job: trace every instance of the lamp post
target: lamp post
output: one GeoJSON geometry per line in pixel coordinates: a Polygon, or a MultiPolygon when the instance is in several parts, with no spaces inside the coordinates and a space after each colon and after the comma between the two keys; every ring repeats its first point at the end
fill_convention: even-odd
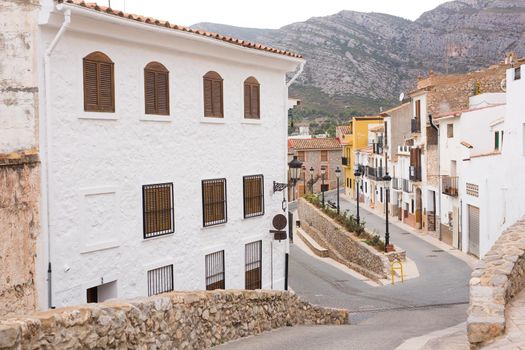
{"type": "Polygon", "coordinates": [[[386,222],[385,243],[385,252],[387,252],[388,247],[390,243],[389,242],[390,237],[389,232],[389,212],[388,208],[389,200],[389,192],[390,182],[392,179],[390,175],[389,175],[387,170],[385,177],[384,175],[383,179],[382,177],[385,190],[385,205],[386,211],[385,209],[386,217],[386,222]]]}
{"type": "Polygon", "coordinates": [[[314,169],[312,166],[309,170],[310,176],[311,176],[310,181],[310,192],[313,193],[313,177],[314,169]]]}
{"type": "Polygon", "coordinates": [[[335,171],[337,179],[337,214],[340,214],[340,205],[339,182],[340,177],[341,173],[341,171],[338,165],[335,171]]]}
{"type": "Polygon", "coordinates": [[[362,174],[361,173],[358,168],[354,173],[354,174],[356,181],[355,185],[357,190],[357,216],[356,214],[357,223],[360,224],[359,204],[359,188],[360,186],[359,181],[362,174]]]}
{"type": "Polygon", "coordinates": [[[324,187],[324,179],[326,171],[326,167],[324,166],[322,166],[321,169],[322,183],[321,187],[322,197],[322,205],[324,208],[325,204],[324,187]]]}
{"type": "Polygon", "coordinates": [[[288,164],[290,170],[290,174],[292,182],[292,199],[295,200],[295,187],[297,182],[300,178],[300,173],[303,162],[299,161],[297,156],[293,156],[293,159],[288,164]]]}

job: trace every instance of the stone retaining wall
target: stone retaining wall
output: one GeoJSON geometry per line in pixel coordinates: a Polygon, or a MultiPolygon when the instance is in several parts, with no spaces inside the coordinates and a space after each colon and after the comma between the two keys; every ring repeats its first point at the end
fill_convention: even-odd
{"type": "Polygon", "coordinates": [[[313,205],[302,198],[298,200],[298,214],[301,221],[301,228],[320,245],[328,250],[331,258],[343,264],[369,278],[376,280],[387,278],[390,272],[390,264],[388,258],[383,254],[367,244],[363,242],[353,234],[348,232],[345,228],[323,213],[313,205]]]}
{"type": "Polygon", "coordinates": [[[467,323],[469,342],[475,346],[491,341],[505,331],[505,308],[507,303],[522,290],[525,284],[525,219],[522,219],[505,231],[473,271],[470,282],[470,304],[467,323]]]}
{"type": "Polygon", "coordinates": [[[30,316],[0,320],[0,349],[131,349],[204,349],[245,336],[254,335],[276,328],[301,324],[311,325],[340,324],[348,324],[348,312],[344,310],[332,309],[313,306],[301,300],[294,294],[282,291],[256,291],[219,290],[206,292],[173,292],[147,298],[124,301],[110,301],[98,304],[90,304],[40,312],[30,316]]]}

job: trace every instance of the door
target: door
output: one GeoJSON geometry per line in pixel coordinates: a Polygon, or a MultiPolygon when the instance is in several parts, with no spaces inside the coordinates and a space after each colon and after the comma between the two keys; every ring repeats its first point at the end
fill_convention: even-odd
{"type": "Polygon", "coordinates": [[[479,245],[480,231],[479,226],[480,228],[479,222],[480,218],[479,217],[479,208],[468,204],[468,229],[469,235],[468,252],[479,258],[479,245]]]}
{"type": "Polygon", "coordinates": [[[453,207],[452,217],[453,241],[453,245],[454,247],[459,249],[460,247],[459,226],[459,208],[457,207],[453,207]]]}

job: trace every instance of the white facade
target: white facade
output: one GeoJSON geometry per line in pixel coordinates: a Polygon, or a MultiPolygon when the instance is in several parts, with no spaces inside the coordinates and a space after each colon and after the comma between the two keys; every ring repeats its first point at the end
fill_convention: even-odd
{"type": "MultiPolygon", "coordinates": [[[[147,295],[147,271],[158,267],[173,264],[174,290],[196,290],[205,288],[205,255],[223,249],[225,253],[225,288],[243,289],[245,285],[245,244],[262,239],[262,288],[284,289],[285,255],[288,251],[288,241],[274,241],[270,232],[273,215],[282,214],[283,193],[273,193],[272,181],[286,182],[287,105],[288,101],[285,73],[296,70],[302,59],[242,47],[198,35],[136,22],[72,5],[64,5],[62,10],[71,10],[71,22],[50,58],[48,129],[49,203],[50,222],[49,259],[52,264],[52,306],[86,303],[86,289],[116,281],[103,291],[107,296],[128,298],[147,295]],[[114,63],[115,89],[115,113],[85,112],[83,108],[83,87],[82,58],[94,51],[104,52],[114,63]],[[173,183],[175,232],[165,236],[143,239],[142,185],[173,183]],[[169,71],[170,86],[170,116],[153,116],[144,114],[144,67],[151,61],[161,62],[169,71]],[[201,180],[225,178],[227,182],[227,224],[203,228],[201,180]],[[210,71],[217,71],[224,80],[224,119],[205,118],[203,114],[203,75],[210,71]],[[264,174],[264,216],[243,219],[243,175],[264,174]],[[243,81],[252,75],[260,82],[260,120],[244,120],[243,81]]],[[[43,47],[48,47],[65,17],[55,10],[42,28],[43,47]]],[[[42,290],[40,304],[47,305],[46,292],[42,290]]]]}

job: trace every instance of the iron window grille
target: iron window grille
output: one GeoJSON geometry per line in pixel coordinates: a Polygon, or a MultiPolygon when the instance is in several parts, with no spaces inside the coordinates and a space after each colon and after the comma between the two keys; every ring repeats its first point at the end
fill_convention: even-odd
{"type": "Polygon", "coordinates": [[[204,227],[227,223],[227,203],[226,182],[226,178],[219,179],[203,180],[202,185],[203,218],[203,225],[204,227]]]}
{"type": "Polygon", "coordinates": [[[254,175],[250,176],[243,176],[243,196],[244,218],[246,218],[264,215],[264,179],[263,175],[254,175]]]}
{"type": "Polygon", "coordinates": [[[148,271],[147,275],[148,283],[148,296],[154,295],[167,292],[174,290],[173,277],[173,264],[169,265],[158,268],[148,271]]]}
{"type": "Polygon", "coordinates": [[[245,245],[245,289],[249,289],[253,290],[262,288],[262,241],[254,241],[256,242],[249,243],[245,245]]]}
{"type": "Polygon", "coordinates": [[[143,235],[145,239],[158,236],[169,234],[174,232],[174,218],[173,195],[173,183],[165,183],[159,184],[143,185],[143,235]]]}
{"type": "Polygon", "coordinates": [[[206,285],[206,290],[225,289],[225,277],[224,254],[224,249],[207,255],[205,257],[205,263],[206,285]]]}

